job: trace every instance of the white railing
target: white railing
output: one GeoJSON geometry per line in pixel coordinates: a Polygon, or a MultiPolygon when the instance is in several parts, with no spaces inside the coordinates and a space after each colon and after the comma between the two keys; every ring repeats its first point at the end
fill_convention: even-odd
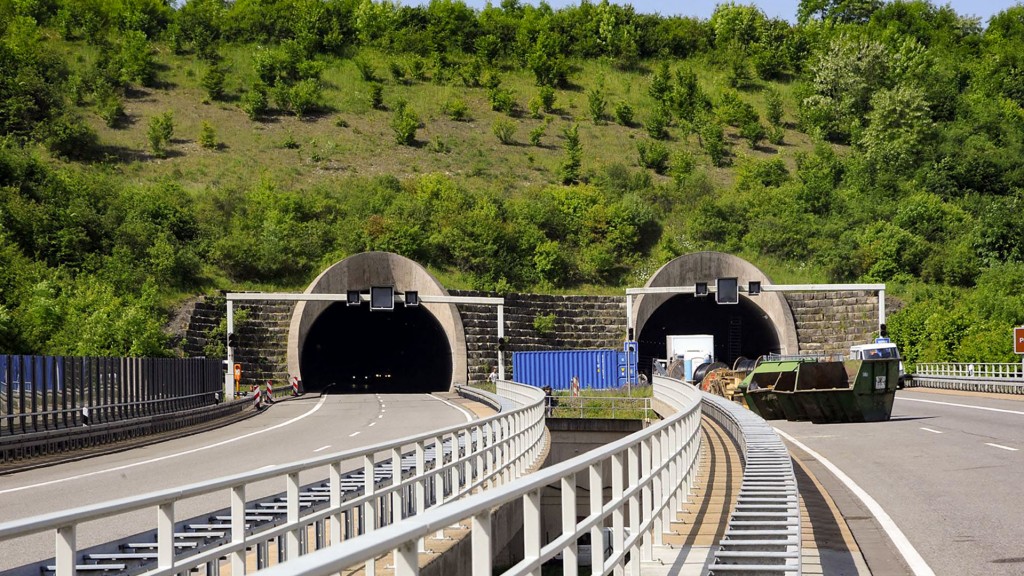
{"type": "Polygon", "coordinates": [[[579,549],[576,541],[589,534],[591,561],[595,574],[619,573],[625,566],[638,575],[640,561],[652,558],[652,546],[661,544],[662,535],[684,502],[695,478],[700,447],[700,391],[676,381],[663,383],[665,394],[661,399],[678,410],[670,417],[618,441],[508,483],[342,543],[275,566],[259,573],[269,576],[329,575],[368,562],[383,554],[393,554],[394,574],[400,576],[419,574],[417,553],[424,539],[445,527],[467,522],[471,528],[471,574],[491,576],[493,568],[492,555],[493,516],[505,504],[522,502],[523,559],[503,572],[509,575],[540,574],[542,564],[560,555],[564,575],[575,576],[578,572],[579,549]],[[557,536],[546,543],[541,539],[547,524],[557,536]],[[610,545],[603,545],[606,526],[611,529],[610,545]],[[597,485],[611,487],[610,491],[590,489],[597,485]]]}
{"type": "MultiPolygon", "coordinates": [[[[278,547],[278,553],[290,563],[312,548],[356,540],[388,525],[403,525],[471,492],[506,484],[523,474],[542,455],[544,431],[544,394],[539,389],[504,382],[500,387],[520,407],[487,418],[389,442],[305,460],[265,470],[246,473],[180,487],[0,524],[0,549],[6,540],[46,531],[56,534],[55,561],[57,576],[70,576],[76,572],[77,557],[76,538],[80,525],[93,520],[114,518],[147,508],[153,512],[157,549],[157,565],[142,573],[153,575],[181,574],[211,564],[218,570],[222,560],[231,566],[231,574],[245,574],[246,548],[267,550],[272,543],[278,547]],[[224,493],[230,504],[229,536],[222,544],[197,552],[178,554],[175,545],[176,520],[175,504],[178,500],[224,493]],[[255,530],[247,527],[247,487],[265,481],[280,481],[285,491],[286,522],[255,530]],[[330,486],[319,498],[329,502],[329,507],[303,509],[299,478],[321,470],[330,486]],[[343,463],[354,460],[362,462],[362,491],[354,497],[342,498],[343,463]],[[402,474],[403,451],[411,448],[415,454],[415,470],[402,474]],[[391,473],[384,477],[374,473],[379,463],[390,459],[391,473]],[[427,453],[433,447],[433,466],[428,468],[427,453]],[[310,531],[329,538],[309,538],[310,531]],[[450,446],[447,460],[443,447],[450,446]]],[[[372,574],[372,556],[366,556],[368,574],[372,574]]]]}
{"type": "Polygon", "coordinates": [[[955,362],[951,363],[918,363],[911,379],[914,386],[956,390],[1019,394],[1024,394],[1024,365],[1017,363],[984,363],[955,362]]]}

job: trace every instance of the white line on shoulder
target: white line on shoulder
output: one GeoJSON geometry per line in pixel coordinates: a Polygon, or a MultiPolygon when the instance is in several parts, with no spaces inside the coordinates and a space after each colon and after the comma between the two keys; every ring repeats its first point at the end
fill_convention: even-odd
{"type": "Polygon", "coordinates": [[[934,572],[913,546],[891,518],[873,498],[840,469],[824,457],[784,432],[776,428],[775,430],[779,435],[806,452],[820,462],[830,471],[855,495],[863,502],[875,517],[887,534],[912,571],[917,576],[934,576],[934,572]]]}

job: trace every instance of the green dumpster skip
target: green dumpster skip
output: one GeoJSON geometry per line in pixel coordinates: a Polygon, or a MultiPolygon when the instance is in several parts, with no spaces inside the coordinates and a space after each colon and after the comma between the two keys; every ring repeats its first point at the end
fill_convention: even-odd
{"type": "Polygon", "coordinates": [[[748,407],[763,418],[767,420],[785,419],[792,420],[806,420],[807,416],[801,407],[792,400],[801,361],[786,360],[788,361],[762,361],[744,380],[741,386],[748,407]]]}
{"type": "Polygon", "coordinates": [[[844,362],[828,362],[806,363],[800,366],[795,391],[791,396],[813,423],[867,422],[888,420],[891,414],[899,372],[897,359],[889,360],[848,360],[844,362]]]}

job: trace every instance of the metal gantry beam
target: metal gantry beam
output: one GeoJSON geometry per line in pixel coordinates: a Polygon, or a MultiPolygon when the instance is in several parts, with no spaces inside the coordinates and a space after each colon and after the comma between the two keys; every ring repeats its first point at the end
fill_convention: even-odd
{"type": "MultiPolygon", "coordinates": [[[[227,293],[225,297],[227,302],[227,334],[234,333],[234,301],[292,301],[347,302],[348,293],[293,293],[271,292],[246,292],[244,293],[227,293]]],[[[419,294],[417,299],[420,303],[484,305],[497,307],[497,328],[499,341],[505,337],[504,314],[504,297],[479,297],[419,294]]],[[[234,359],[234,347],[227,345],[227,373],[225,377],[225,398],[234,399],[233,371],[234,359]]],[[[499,350],[497,362],[499,380],[505,379],[504,353],[499,350]]],[[[395,302],[405,303],[405,295],[395,292],[395,302]]],[[[360,302],[366,302],[370,300],[369,294],[360,294],[360,302]]]]}
{"type": "MultiPolygon", "coordinates": [[[[885,296],[886,285],[882,283],[864,284],[853,283],[841,284],[773,284],[761,283],[760,288],[761,292],[848,292],[859,291],[876,292],[878,296],[878,306],[879,310],[878,321],[879,326],[886,323],[885,296]]],[[[696,290],[695,284],[687,286],[675,286],[630,288],[626,289],[627,307],[627,330],[634,328],[633,321],[633,297],[639,295],[662,294],[695,294],[696,290]]],[[[710,281],[706,287],[709,295],[717,292],[717,287],[710,281]]],[[[747,292],[747,287],[741,284],[737,287],[740,292],[747,292]]]]}

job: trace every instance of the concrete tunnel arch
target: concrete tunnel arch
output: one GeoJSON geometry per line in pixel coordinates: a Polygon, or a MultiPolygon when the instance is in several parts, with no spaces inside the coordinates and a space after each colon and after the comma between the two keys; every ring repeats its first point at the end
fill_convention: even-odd
{"type": "MultiPolygon", "coordinates": [[[[344,393],[434,392],[451,390],[453,385],[467,382],[466,340],[460,314],[454,304],[422,303],[417,307],[405,307],[398,302],[393,311],[369,311],[368,303],[350,307],[344,302],[305,301],[297,303],[292,316],[288,337],[287,360],[289,373],[299,376],[307,392],[329,391],[344,393]]],[[[368,292],[371,286],[394,286],[396,292],[416,291],[422,296],[448,296],[447,292],[438,280],[419,264],[398,254],[383,252],[367,252],[354,255],[336,263],[325,270],[305,290],[306,294],[321,293],[344,294],[349,290],[368,292]]]]}
{"type": "MultiPolygon", "coordinates": [[[[741,355],[751,359],[769,353],[796,354],[799,349],[795,320],[788,302],[781,292],[763,292],[753,297],[741,291],[739,305],[717,305],[713,296],[697,297],[690,294],[646,294],[636,297],[632,311],[642,370],[649,369],[652,359],[666,357],[665,336],[672,334],[713,334],[715,338],[716,357],[730,365],[741,355]]],[[[764,286],[772,283],[765,273],[744,259],[720,252],[704,251],[680,256],[665,264],[651,276],[645,287],[692,287],[698,282],[713,284],[717,278],[736,277],[742,287],[750,281],[760,281],[764,286]]]]}

